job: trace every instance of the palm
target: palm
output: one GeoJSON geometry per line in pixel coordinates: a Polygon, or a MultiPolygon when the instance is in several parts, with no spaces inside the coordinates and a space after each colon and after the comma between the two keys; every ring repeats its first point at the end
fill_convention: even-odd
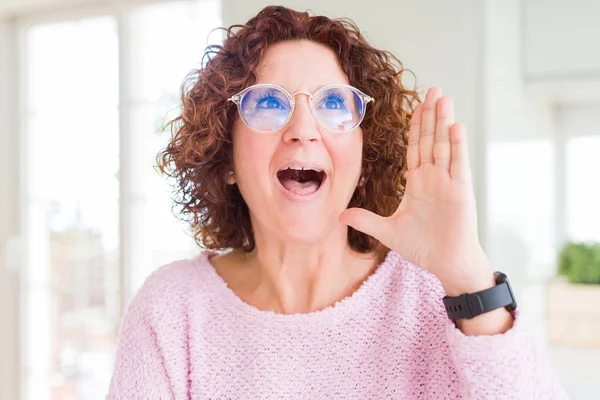
{"type": "Polygon", "coordinates": [[[476,226],[476,218],[474,207],[474,199],[469,187],[452,179],[447,172],[432,164],[426,164],[419,167],[409,174],[404,198],[397,210],[390,219],[397,234],[391,237],[391,248],[413,263],[427,269],[443,264],[460,243],[468,239],[474,233],[469,231],[476,226]],[[470,224],[464,225],[465,219],[470,224]]]}
{"type": "Polygon", "coordinates": [[[477,234],[476,206],[472,188],[470,167],[468,161],[464,127],[459,123],[454,123],[451,99],[442,97],[438,88],[433,88],[428,92],[425,102],[416,108],[411,123],[407,158],[408,168],[407,184],[403,200],[394,214],[386,218],[361,209],[350,209],[344,212],[341,217],[347,224],[372,236],[411,262],[428,270],[440,278],[453,272],[444,270],[444,265],[459,265],[462,258],[480,250],[477,234]]]}

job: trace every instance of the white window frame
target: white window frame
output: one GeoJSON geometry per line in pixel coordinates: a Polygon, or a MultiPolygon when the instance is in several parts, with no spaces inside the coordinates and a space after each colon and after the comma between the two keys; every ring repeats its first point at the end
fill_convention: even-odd
{"type": "Polygon", "coordinates": [[[23,169],[16,166],[22,166],[22,157],[20,153],[20,119],[8,117],[17,115],[20,109],[19,86],[20,77],[18,65],[19,50],[15,19],[0,20],[0,214],[0,316],[1,320],[0,340],[0,399],[18,399],[20,394],[20,352],[18,346],[21,331],[19,316],[21,294],[20,290],[19,267],[22,264],[20,260],[20,238],[22,215],[23,210],[20,206],[22,177],[25,175],[23,169]]]}

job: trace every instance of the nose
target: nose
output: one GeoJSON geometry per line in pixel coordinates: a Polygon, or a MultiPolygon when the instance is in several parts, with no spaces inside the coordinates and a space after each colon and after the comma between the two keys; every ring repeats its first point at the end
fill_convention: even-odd
{"type": "Polygon", "coordinates": [[[311,111],[309,96],[303,95],[297,95],[296,98],[294,110],[290,120],[287,125],[282,139],[287,143],[298,142],[313,142],[322,140],[318,124],[311,111]]]}

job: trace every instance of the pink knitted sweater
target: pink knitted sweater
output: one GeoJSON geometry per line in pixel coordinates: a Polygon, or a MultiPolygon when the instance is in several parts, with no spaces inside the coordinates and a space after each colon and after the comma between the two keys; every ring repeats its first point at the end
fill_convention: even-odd
{"type": "Polygon", "coordinates": [[[228,286],[209,261],[212,252],[207,251],[192,260],[180,261],[160,268],[147,279],[132,301],[123,319],[108,399],[460,399],[505,399],[516,400],[568,398],[517,312],[514,325],[507,333],[490,336],[466,336],[447,318],[441,299],[445,293],[436,277],[390,251],[382,263],[352,295],[323,310],[304,314],[282,314],[260,310],[242,301],[228,286]]]}

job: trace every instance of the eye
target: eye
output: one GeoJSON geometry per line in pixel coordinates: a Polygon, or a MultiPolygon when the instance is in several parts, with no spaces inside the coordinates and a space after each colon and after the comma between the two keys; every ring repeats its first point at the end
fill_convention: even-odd
{"type": "Polygon", "coordinates": [[[271,94],[265,94],[264,96],[260,97],[257,101],[256,108],[261,109],[280,109],[284,108],[284,104],[275,96],[271,94]]]}
{"type": "Polygon", "coordinates": [[[346,110],[345,101],[343,97],[336,93],[329,93],[323,97],[318,108],[322,108],[330,110],[346,110]]]}

